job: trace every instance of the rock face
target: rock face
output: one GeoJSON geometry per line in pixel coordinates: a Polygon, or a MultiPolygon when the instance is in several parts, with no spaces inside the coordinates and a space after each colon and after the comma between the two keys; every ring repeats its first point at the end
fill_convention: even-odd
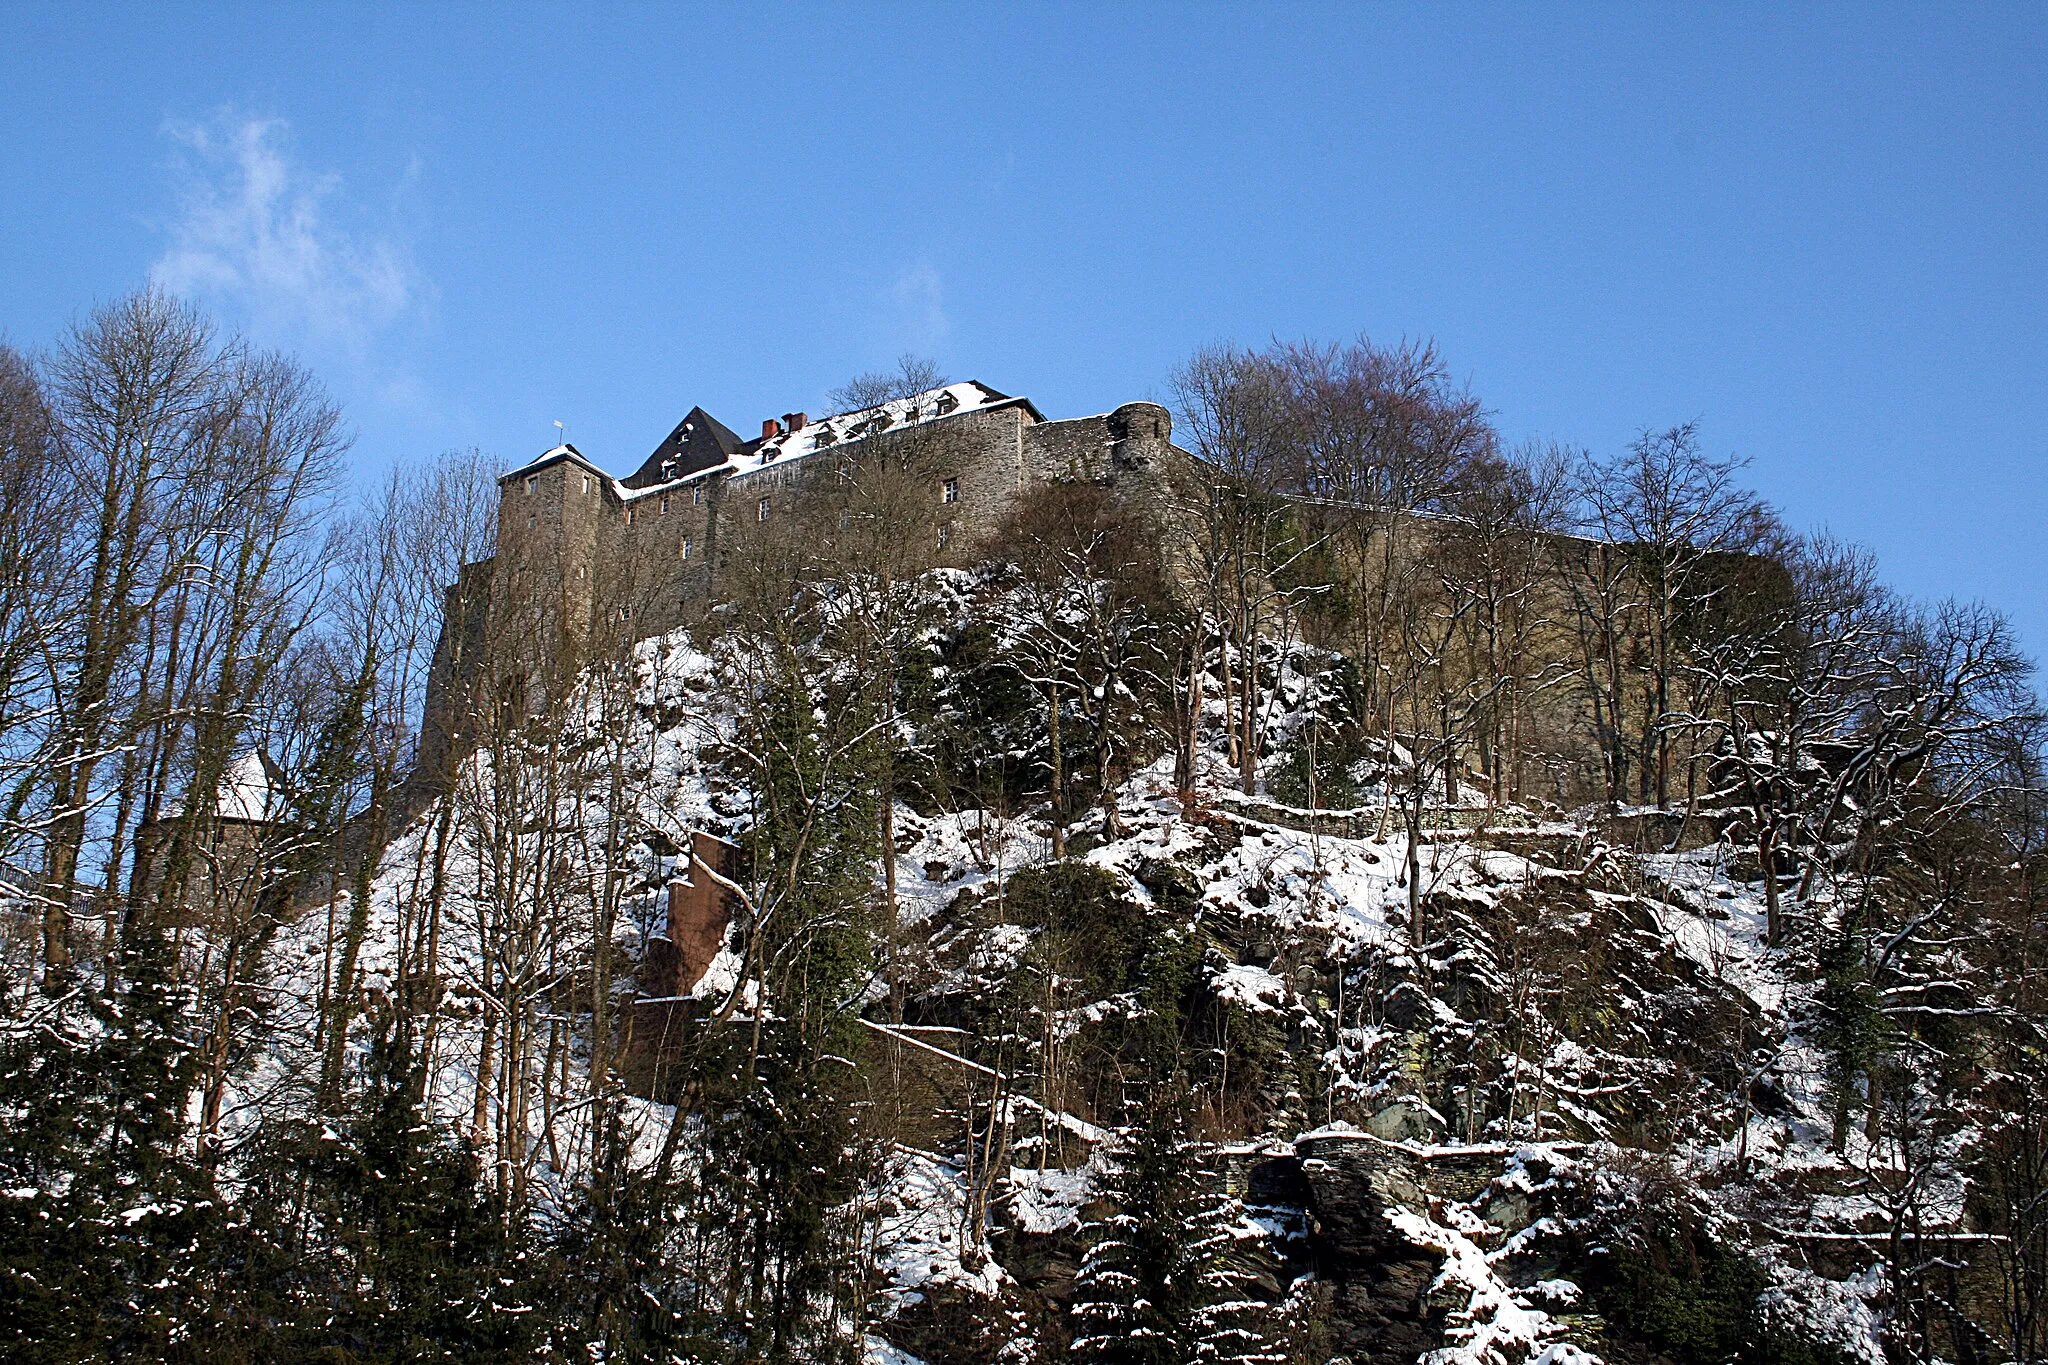
{"type": "Polygon", "coordinates": [[[1416,1171],[1393,1149],[1362,1135],[1309,1136],[1296,1143],[1296,1159],[1307,1191],[1311,1250],[1317,1275],[1329,1285],[1330,1342],[1338,1356],[1362,1365],[1406,1365],[1443,1344],[1444,1312],[1429,1302],[1429,1290],[1441,1264],[1441,1253],[1410,1243],[1384,1216],[1390,1203],[1419,1204],[1425,1197],[1416,1171]]]}

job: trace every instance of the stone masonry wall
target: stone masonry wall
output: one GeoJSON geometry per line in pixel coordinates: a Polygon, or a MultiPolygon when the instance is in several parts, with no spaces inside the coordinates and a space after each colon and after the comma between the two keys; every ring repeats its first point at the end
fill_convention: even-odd
{"type": "Polygon", "coordinates": [[[1041,421],[1022,400],[956,413],[735,475],[721,469],[636,495],[571,452],[502,479],[497,555],[465,569],[460,591],[451,590],[431,676],[418,780],[435,791],[448,763],[468,745],[462,719],[471,672],[491,632],[513,631],[537,650],[581,643],[603,633],[643,639],[695,621],[717,598],[721,541],[730,541],[735,523],[757,521],[766,498],[771,518],[807,488],[838,477],[847,460],[910,460],[930,485],[930,515],[922,527],[906,528],[904,534],[929,536],[939,563],[966,564],[978,556],[1029,488],[1070,478],[1110,483],[1134,497],[1157,500],[1192,459],[1172,445],[1170,416],[1156,404],[1133,402],[1109,414],[1056,422],[1041,421]],[[519,612],[499,613],[507,602],[526,604],[519,612]]]}

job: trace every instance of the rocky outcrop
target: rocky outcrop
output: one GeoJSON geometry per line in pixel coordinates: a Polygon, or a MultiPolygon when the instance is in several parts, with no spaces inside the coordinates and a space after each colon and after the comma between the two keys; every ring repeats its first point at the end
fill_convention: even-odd
{"type": "Polygon", "coordinates": [[[1333,1133],[1307,1136],[1296,1143],[1296,1158],[1307,1194],[1311,1253],[1317,1275],[1330,1286],[1328,1336],[1337,1356],[1360,1365],[1406,1365],[1443,1344],[1444,1311],[1430,1303],[1429,1292],[1442,1261],[1440,1252],[1413,1244],[1385,1216],[1391,1205],[1420,1203],[1425,1197],[1419,1171],[1394,1148],[1363,1134],[1333,1133]]]}

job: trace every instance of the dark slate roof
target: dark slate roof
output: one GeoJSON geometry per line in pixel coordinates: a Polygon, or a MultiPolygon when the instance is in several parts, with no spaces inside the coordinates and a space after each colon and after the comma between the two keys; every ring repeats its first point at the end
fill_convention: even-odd
{"type": "Polygon", "coordinates": [[[637,471],[621,481],[627,489],[644,488],[671,481],[724,462],[742,450],[746,442],[700,407],[693,407],[689,413],[663,441],[637,471]]]}

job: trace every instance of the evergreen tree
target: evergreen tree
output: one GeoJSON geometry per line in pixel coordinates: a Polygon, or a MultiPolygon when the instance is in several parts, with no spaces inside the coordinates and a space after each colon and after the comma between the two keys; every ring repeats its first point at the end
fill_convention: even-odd
{"type": "Polygon", "coordinates": [[[0,1054],[0,1169],[0,1336],[10,1360],[53,1361],[116,1355],[174,1358],[191,1349],[190,1334],[210,1296],[209,1266],[217,1244],[219,1210],[187,1141],[185,1113],[193,1082],[195,1054],[181,1031],[191,994],[169,978],[167,945],[151,937],[130,945],[125,982],[109,995],[74,975],[50,1002],[9,1030],[0,1054]]]}
{"type": "Polygon", "coordinates": [[[1873,1075],[1885,1042],[1885,1027],[1876,990],[1871,980],[1863,935],[1846,925],[1831,936],[1819,954],[1820,981],[1817,1002],[1817,1036],[1827,1056],[1827,1084],[1833,1108],[1833,1146],[1839,1151],[1845,1146],[1854,1110],[1867,1098],[1859,1090],[1858,1081],[1873,1075]]]}
{"type": "Polygon", "coordinates": [[[497,1207],[472,1157],[423,1107],[416,1049],[406,1032],[385,1027],[373,1041],[359,1085],[345,1095],[341,1107],[351,1118],[331,1124],[305,1119],[267,1146],[253,1164],[251,1253],[243,1264],[244,1288],[259,1297],[268,1284],[283,1283],[289,1302],[276,1308],[275,1339],[258,1356],[361,1362],[410,1360],[527,1361],[544,1342],[551,1316],[550,1269],[525,1228],[523,1211],[497,1207]]]}
{"type": "Polygon", "coordinates": [[[1283,1311],[1261,1295],[1266,1259],[1263,1233],[1252,1223],[1241,1199],[1230,1192],[1213,1145],[1203,1148],[1202,1187],[1187,1229],[1187,1252],[1193,1264],[1193,1310],[1187,1327],[1191,1350],[1187,1358],[1202,1365],[1279,1365],[1289,1357],[1280,1343],[1285,1331],[1283,1311]]]}
{"type": "Polygon", "coordinates": [[[1230,1193],[1217,1146],[1192,1140],[1185,1130],[1185,1102],[1151,1105],[1145,1121],[1128,1131],[1118,1147],[1112,1174],[1102,1194],[1108,1210],[1084,1229],[1085,1252],[1075,1281],[1071,1360],[1096,1365],[1271,1365],[1288,1357],[1278,1344],[1282,1314],[1260,1294],[1262,1239],[1239,1198],[1230,1193]]]}
{"type": "Polygon", "coordinates": [[[1184,1227],[1195,1202],[1196,1167],[1182,1106],[1169,1101],[1150,1105],[1141,1122],[1123,1135],[1112,1156],[1112,1172],[1101,1194],[1108,1210],[1083,1229],[1084,1254],[1077,1271],[1072,1311],[1074,1330],[1069,1358],[1078,1365],[1178,1365],[1187,1358],[1194,1303],[1193,1265],[1184,1227]]]}

